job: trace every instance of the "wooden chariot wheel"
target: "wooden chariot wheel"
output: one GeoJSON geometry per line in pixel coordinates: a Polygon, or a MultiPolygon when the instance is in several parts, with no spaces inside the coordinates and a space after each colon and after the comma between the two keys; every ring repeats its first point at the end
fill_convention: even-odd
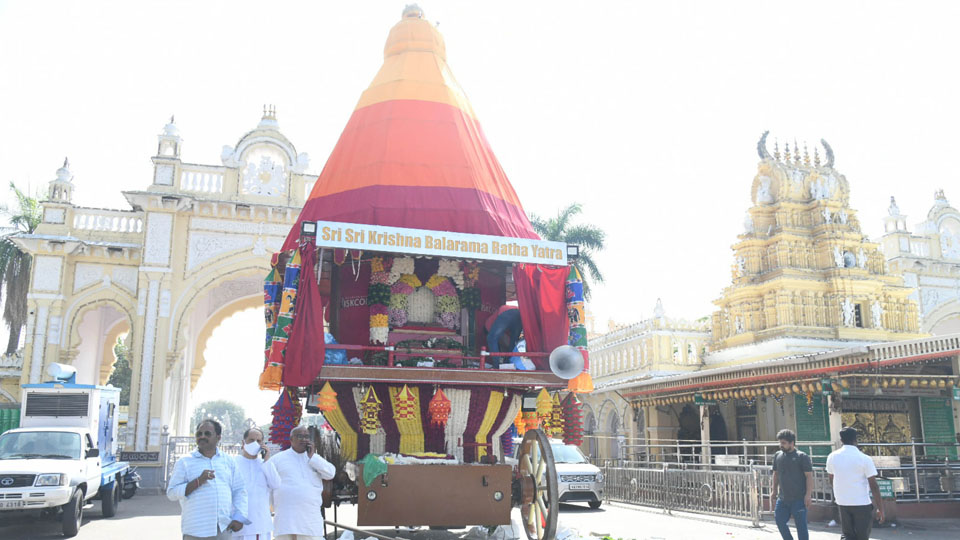
{"type": "Polygon", "coordinates": [[[556,533],[559,509],[558,504],[558,480],[553,453],[549,440],[542,430],[534,429],[526,432],[518,452],[518,475],[521,517],[528,540],[553,540],[556,533]]]}

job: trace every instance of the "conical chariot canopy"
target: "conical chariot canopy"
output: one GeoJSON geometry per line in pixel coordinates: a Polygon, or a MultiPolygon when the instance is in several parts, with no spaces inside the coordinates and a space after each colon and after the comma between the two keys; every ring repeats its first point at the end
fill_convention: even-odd
{"type": "Polygon", "coordinates": [[[296,247],[302,221],[330,221],[525,238],[537,238],[510,182],[493,153],[467,99],[447,65],[443,39],[434,26],[423,18],[420,9],[412,6],[405,9],[401,21],[392,28],[385,44],[383,65],[359,101],[285,242],[284,250],[296,247]]]}

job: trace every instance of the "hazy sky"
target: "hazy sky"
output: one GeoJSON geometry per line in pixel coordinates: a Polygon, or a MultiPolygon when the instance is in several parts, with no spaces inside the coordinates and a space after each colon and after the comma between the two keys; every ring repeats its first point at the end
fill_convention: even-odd
{"type": "MultiPolygon", "coordinates": [[[[851,182],[851,202],[868,234],[877,238],[890,194],[914,223],[922,220],[938,187],[960,200],[951,158],[960,142],[956,129],[960,114],[956,53],[960,48],[960,4],[925,2],[500,2],[422,1],[427,19],[439,22],[452,70],[470,98],[488,138],[528,212],[546,215],[575,200],[585,205],[584,219],[608,231],[608,248],[598,259],[608,279],[590,304],[601,325],[608,317],[624,323],[650,316],[656,297],[662,297],[668,315],[695,318],[710,314],[713,301],[730,281],[731,246],[740,232],[757,163],[756,142],[764,129],[782,140],[829,141],[836,154],[836,167],[851,182]]],[[[184,138],[183,161],[218,164],[221,145],[233,144],[258,122],[263,103],[276,104],[281,129],[297,148],[312,155],[311,171],[319,173],[361,93],[381,65],[384,40],[403,9],[403,2],[0,2],[0,181],[45,188],[66,155],[74,166],[76,205],[125,207],[120,190],[145,188],[150,181],[157,135],[173,113],[184,138]]],[[[234,345],[259,329],[260,317],[251,311],[221,329],[234,345]]],[[[207,355],[223,356],[210,341],[207,355]]]]}

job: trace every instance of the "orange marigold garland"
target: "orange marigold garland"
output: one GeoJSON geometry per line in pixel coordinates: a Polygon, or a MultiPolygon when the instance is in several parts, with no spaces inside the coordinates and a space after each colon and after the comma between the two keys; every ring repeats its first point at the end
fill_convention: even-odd
{"type": "Polygon", "coordinates": [[[396,399],[396,407],[394,413],[394,418],[400,420],[414,418],[414,412],[416,407],[418,406],[416,397],[410,390],[407,385],[404,385],[396,399]]]}
{"type": "Polygon", "coordinates": [[[516,429],[518,437],[522,437],[526,430],[523,420],[522,412],[518,411],[516,416],[514,420],[514,425],[516,429]]]}
{"type": "Polygon", "coordinates": [[[338,406],[336,398],[337,394],[332,388],[329,382],[326,382],[318,394],[317,408],[321,411],[328,411],[335,410],[338,406]]]}
{"type": "Polygon", "coordinates": [[[524,426],[526,431],[533,429],[537,429],[539,426],[539,418],[537,415],[536,411],[531,411],[522,413],[524,426]]]}
{"type": "Polygon", "coordinates": [[[449,418],[452,407],[451,401],[447,398],[442,389],[438,388],[428,405],[428,409],[430,417],[431,424],[440,427],[445,427],[449,418]]]}
{"type": "Polygon", "coordinates": [[[381,401],[376,394],[373,387],[369,386],[361,402],[361,413],[360,426],[363,433],[371,435],[376,434],[380,425],[379,419],[379,415],[382,405],[381,401]]]}

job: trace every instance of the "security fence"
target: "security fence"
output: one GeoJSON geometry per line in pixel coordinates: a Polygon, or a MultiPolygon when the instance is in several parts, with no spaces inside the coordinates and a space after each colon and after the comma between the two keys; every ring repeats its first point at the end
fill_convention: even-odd
{"type": "MultiPolygon", "coordinates": [[[[161,461],[163,468],[163,483],[162,487],[165,491],[177,460],[182,457],[188,455],[196,449],[196,438],[192,436],[170,436],[164,433],[161,437],[161,461]]],[[[235,444],[223,444],[219,445],[220,452],[230,456],[239,455],[243,444],[237,443],[235,444]]]]}
{"type": "MultiPolygon", "coordinates": [[[[583,442],[582,448],[602,448],[613,451],[605,453],[619,457],[590,458],[591,462],[601,467],[608,479],[605,492],[610,500],[661,507],[667,510],[682,510],[753,519],[772,510],[768,502],[772,486],[772,461],[780,443],[772,441],[712,441],[706,444],[687,441],[639,441],[617,437],[587,436],[595,440],[583,442]],[[752,475],[756,475],[756,484],[750,484],[752,475]],[[756,508],[750,506],[755,498],[757,502],[756,508]]],[[[861,443],[860,449],[873,458],[879,476],[888,486],[893,497],[900,502],[914,502],[960,500],[960,444],[911,442],[905,443],[861,443]]],[[[811,456],[814,466],[813,501],[828,503],[833,501],[832,489],[825,468],[826,457],[834,448],[830,441],[799,442],[798,448],[811,456]]]]}
{"type": "Polygon", "coordinates": [[[748,471],[717,471],[690,469],[676,469],[665,466],[659,469],[623,467],[602,467],[606,479],[605,496],[608,500],[662,508],[666,512],[677,510],[750,519],[755,526],[759,525],[761,510],[759,482],[759,472],[756,468],[748,471]]]}

